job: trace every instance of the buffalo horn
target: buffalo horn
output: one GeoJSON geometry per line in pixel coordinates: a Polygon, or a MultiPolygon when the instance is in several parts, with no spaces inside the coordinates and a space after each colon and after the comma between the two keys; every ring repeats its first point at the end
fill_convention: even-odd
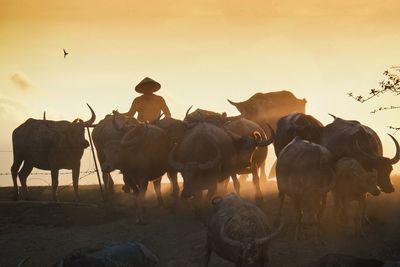
{"type": "Polygon", "coordinates": [[[232,246],[235,247],[241,247],[241,242],[232,239],[226,234],[225,230],[225,226],[229,219],[223,223],[221,228],[220,233],[221,240],[227,244],[232,246]]]}
{"type": "Polygon", "coordinates": [[[395,163],[399,162],[400,158],[400,149],[399,144],[395,138],[390,134],[388,134],[392,139],[395,144],[396,148],[396,153],[395,155],[390,161],[392,165],[397,164],[395,163]]]}
{"type": "Polygon", "coordinates": [[[282,222],[279,227],[276,231],[269,235],[263,238],[260,238],[255,240],[258,245],[263,245],[267,244],[279,234],[283,228],[284,224],[282,222]]]}
{"type": "Polygon", "coordinates": [[[271,134],[269,138],[267,140],[261,141],[263,140],[257,141],[257,138],[256,141],[257,142],[256,145],[259,146],[267,146],[273,143],[273,142],[275,138],[275,132],[271,126],[272,125],[268,124],[267,125],[271,134]]]}
{"type": "Polygon", "coordinates": [[[91,112],[91,117],[88,121],[84,122],[84,126],[86,127],[90,127],[94,122],[96,120],[96,116],[95,113],[89,104],[86,105],[89,107],[89,108],[91,112]]]}

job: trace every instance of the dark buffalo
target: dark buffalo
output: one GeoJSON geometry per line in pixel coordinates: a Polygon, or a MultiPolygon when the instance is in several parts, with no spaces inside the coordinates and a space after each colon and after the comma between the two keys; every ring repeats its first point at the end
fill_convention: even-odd
{"type": "Polygon", "coordinates": [[[304,99],[299,99],[294,96],[292,92],[286,91],[275,91],[277,92],[261,93],[257,93],[251,97],[247,100],[242,102],[235,102],[228,100],[231,104],[235,106],[242,115],[244,117],[251,120],[256,122],[262,125],[270,124],[275,131],[276,129],[277,121],[282,117],[291,113],[296,112],[305,113],[305,105],[307,101],[304,99]]]}
{"type": "Polygon", "coordinates": [[[277,160],[277,184],[279,192],[280,203],[279,214],[279,221],[281,216],[283,203],[286,194],[293,200],[297,216],[297,224],[295,236],[297,240],[302,227],[302,216],[305,216],[304,221],[312,226],[314,230],[315,241],[319,241],[320,237],[319,228],[319,219],[325,206],[326,196],[333,186],[334,176],[333,164],[330,153],[327,149],[317,144],[311,143],[296,137],[280,153],[277,160]]]}
{"type": "Polygon", "coordinates": [[[359,202],[355,219],[356,233],[358,235],[364,235],[363,226],[363,222],[366,218],[366,195],[369,193],[375,196],[379,195],[380,191],[377,185],[377,171],[374,169],[369,172],[365,170],[357,160],[348,157],[344,157],[337,162],[335,168],[336,180],[334,188],[332,190],[335,206],[335,213],[337,222],[339,222],[340,217],[344,219],[347,223],[347,214],[349,202],[354,200],[359,202]]]}
{"type": "Polygon", "coordinates": [[[396,155],[391,159],[383,156],[383,150],[381,141],[376,132],[369,127],[361,124],[360,122],[352,120],[345,120],[340,118],[334,117],[334,121],[323,128],[321,139],[321,145],[325,146],[332,153],[334,160],[338,160],[343,157],[350,157],[358,160],[363,167],[368,171],[376,169],[378,173],[378,185],[383,192],[388,193],[394,192],[394,188],[390,179],[390,174],[393,169],[392,165],[396,164],[400,159],[400,150],[398,142],[393,136],[389,135],[395,144],[396,148],[396,155]]]}
{"type": "Polygon", "coordinates": [[[84,151],[90,144],[85,139],[85,127],[91,126],[97,117],[92,109],[88,104],[92,115],[90,119],[85,122],[79,119],[74,120],[73,122],[29,119],[14,130],[12,136],[14,161],[11,170],[14,187],[14,199],[19,199],[17,180],[18,175],[22,188],[22,199],[28,199],[28,193],[26,181],[29,175],[34,167],[40,169],[51,171],[53,200],[57,200],[58,175],[60,169],[71,169],[74,190],[76,199],[79,200],[78,185],[80,170],[80,161],[84,151]],[[23,167],[19,170],[22,163],[23,167]]]}
{"type": "Polygon", "coordinates": [[[268,247],[271,241],[278,235],[282,228],[282,224],[276,232],[271,232],[266,215],[255,205],[247,201],[243,200],[234,194],[230,194],[223,198],[217,198],[213,200],[213,205],[210,217],[207,224],[207,238],[205,262],[205,266],[208,266],[211,254],[213,251],[221,257],[242,267],[249,266],[257,266],[264,267],[268,262],[268,247]]]}
{"type": "Polygon", "coordinates": [[[273,140],[261,140],[258,133],[251,137],[245,136],[240,136],[225,129],[206,122],[197,123],[197,124],[187,131],[182,141],[176,145],[170,154],[170,165],[181,172],[184,180],[184,187],[182,193],[182,197],[188,197],[195,196],[198,200],[202,190],[208,190],[208,201],[213,196],[217,188],[217,183],[221,182],[240,170],[250,167],[251,162],[251,158],[257,146],[268,146],[273,140]]]}
{"type": "Polygon", "coordinates": [[[136,205],[139,210],[138,215],[138,223],[143,223],[143,203],[149,180],[150,181],[158,180],[169,169],[168,160],[168,155],[170,151],[170,141],[165,131],[159,127],[151,124],[141,123],[127,132],[120,141],[112,141],[107,143],[104,149],[105,159],[103,170],[106,172],[110,172],[116,169],[120,170],[124,173],[130,175],[124,175],[126,186],[132,188],[137,192],[136,205]]]}
{"type": "Polygon", "coordinates": [[[89,248],[75,250],[64,257],[52,266],[55,267],[85,267],[89,266],[104,267],[130,266],[135,267],[153,267],[157,266],[159,260],[157,256],[142,244],[138,242],[129,242],[127,243],[115,244],[106,246],[102,248],[93,249],[89,248]]]}
{"type": "MultiPolygon", "coordinates": [[[[262,128],[256,123],[247,119],[243,118],[237,118],[224,124],[224,128],[233,133],[239,136],[244,137],[252,137],[255,133],[259,133],[260,140],[268,140],[267,136],[262,128]]],[[[243,174],[252,173],[253,179],[253,183],[255,187],[256,191],[256,200],[261,202],[262,198],[262,194],[259,181],[260,179],[258,174],[260,167],[266,159],[268,152],[268,147],[256,147],[255,150],[250,159],[251,163],[249,167],[241,170],[239,170],[238,174],[243,174]]],[[[240,185],[237,181],[236,174],[232,176],[237,194],[239,193],[240,185]]],[[[275,137],[274,132],[271,128],[270,130],[271,134],[270,140],[274,140],[275,137]]],[[[241,153],[239,150],[237,153],[241,153]]]]}
{"type": "Polygon", "coordinates": [[[323,127],[322,123],[320,122],[312,116],[301,113],[296,112],[285,116],[280,119],[277,124],[276,135],[274,142],[274,148],[276,156],[278,156],[282,149],[288,144],[297,136],[304,140],[307,140],[314,143],[319,143],[323,127]]]}
{"type": "Polygon", "coordinates": [[[226,113],[225,112],[221,113],[219,113],[207,110],[200,109],[196,109],[196,110],[190,113],[190,109],[193,107],[190,107],[187,111],[184,120],[187,124],[195,124],[201,122],[205,122],[213,124],[217,126],[221,126],[229,120],[226,113]]]}
{"type": "MultiPolygon", "coordinates": [[[[234,105],[241,114],[241,116],[257,123],[267,132],[268,130],[266,126],[270,124],[275,132],[277,129],[277,123],[280,118],[294,112],[305,113],[306,100],[296,98],[293,93],[286,91],[275,91],[277,92],[261,93],[256,93],[247,100],[242,102],[235,102],[228,100],[232,105],[234,105]]],[[[267,177],[265,170],[265,160],[260,167],[260,177],[263,182],[267,177]]]]}
{"type": "Polygon", "coordinates": [[[387,265],[383,262],[379,260],[374,259],[362,258],[350,255],[342,254],[331,253],[324,256],[316,262],[302,266],[303,267],[387,267],[391,266],[393,267],[398,265],[387,265]]]}
{"type": "Polygon", "coordinates": [[[129,118],[122,115],[116,114],[114,115],[108,115],[102,120],[93,128],[92,135],[93,141],[96,148],[97,154],[98,159],[102,170],[102,175],[105,187],[107,193],[113,193],[114,189],[113,187],[114,183],[112,178],[109,172],[105,172],[104,169],[105,158],[104,149],[108,142],[119,141],[123,136],[126,130],[122,131],[121,129],[128,129],[136,126],[139,122],[134,118],[129,118]],[[114,126],[115,124],[119,125],[118,128],[114,126]]]}

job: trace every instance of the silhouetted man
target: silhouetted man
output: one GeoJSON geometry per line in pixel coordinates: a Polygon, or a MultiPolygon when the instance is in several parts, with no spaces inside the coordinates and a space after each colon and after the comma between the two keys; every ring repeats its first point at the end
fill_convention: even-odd
{"type": "Polygon", "coordinates": [[[127,112],[121,114],[131,117],[138,113],[137,119],[142,122],[146,122],[147,121],[152,122],[156,120],[161,115],[161,110],[166,117],[170,117],[171,115],[170,111],[163,97],[162,97],[153,93],[160,89],[161,85],[157,82],[147,77],[135,86],[135,91],[142,94],[141,96],[135,98],[132,103],[130,110],[127,112]]]}

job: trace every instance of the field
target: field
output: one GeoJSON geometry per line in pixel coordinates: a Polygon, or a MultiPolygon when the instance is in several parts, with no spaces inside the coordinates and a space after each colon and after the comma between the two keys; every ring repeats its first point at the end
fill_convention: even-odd
{"type": "MultiPolygon", "coordinates": [[[[149,224],[144,226],[135,225],[135,216],[132,196],[121,191],[121,185],[117,185],[117,191],[111,204],[104,205],[97,186],[80,186],[81,202],[97,205],[77,206],[44,202],[36,203],[23,203],[11,202],[11,188],[0,188],[0,266],[16,266],[25,257],[31,257],[23,266],[50,266],[58,259],[67,253],[77,248],[90,247],[100,247],[108,244],[136,240],[141,242],[160,257],[160,266],[174,266],[179,267],[202,266],[205,241],[205,229],[203,221],[195,218],[191,203],[181,203],[175,213],[157,206],[152,186],[149,187],[146,204],[149,224]]],[[[275,267],[292,266],[305,266],[328,253],[342,253],[383,260],[400,258],[400,181],[399,177],[391,178],[398,190],[392,194],[381,194],[378,198],[368,197],[368,212],[372,225],[367,228],[367,237],[355,237],[350,229],[338,233],[333,222],[332,211],[332,201],[329,196],[326,214],[322,221],[324,245],[316,246],[309,240],[294,241],[294,220],[292,204],[287,198],[284,208],[284,218],[287,223],[281,235],[271,243],[269,252],[270,260],[269,266],[275,267]]],[[[262,206],[272,222],[277,213],[278,202],[275,181],[270,181],[263,185],[265,198],[262,206]]],[[[51,199],[50,187],[30,187],[31,199],[46,201],[51,199]]],[[[73,201],[72,187],[60,187],[59,201],[73,201]]],[[[235,266],[213,254],[210,266],[235,266]]],[[[252,201],[253,192],[252,183],[248,182],[243,187],[243,195],[252,201]]],[[[163,184],[166,203],[170,202],[168,184],[163,184]]]]}

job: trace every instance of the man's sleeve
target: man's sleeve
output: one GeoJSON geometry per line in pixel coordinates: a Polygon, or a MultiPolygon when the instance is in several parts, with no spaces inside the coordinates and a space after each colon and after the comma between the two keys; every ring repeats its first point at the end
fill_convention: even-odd
{"type": "Polygon", "coordinates": [[[161,97],[161,109],[165,116],[167,117],[171,117],[171,113],[164,99],[164,98],[161,97]]]}

